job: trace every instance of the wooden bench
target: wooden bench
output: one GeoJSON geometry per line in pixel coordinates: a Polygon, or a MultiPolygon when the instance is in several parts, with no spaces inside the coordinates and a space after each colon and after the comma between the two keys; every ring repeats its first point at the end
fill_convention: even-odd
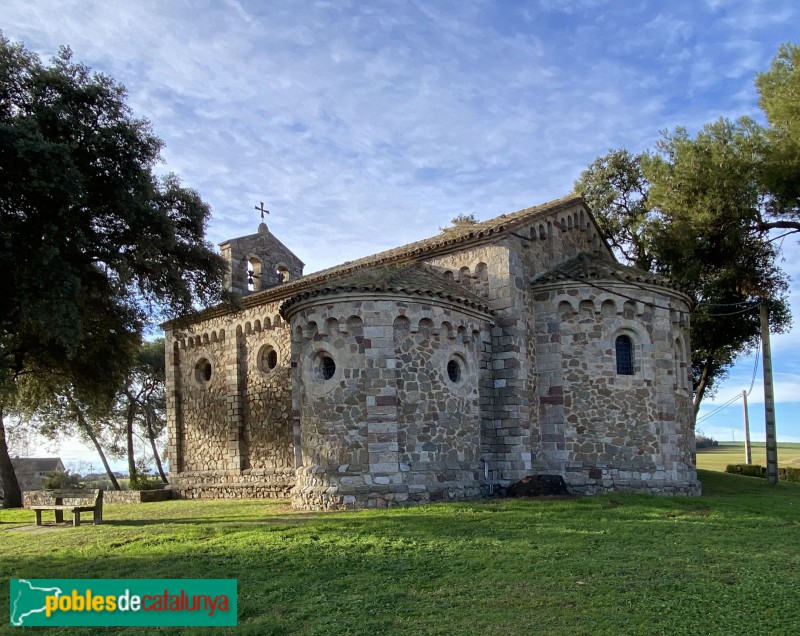
{"type": "Polygon", "coordinates": [[[31,509],[35,511],[37,527],[42,525],[42,510],[55,510],[55,523],[63,523],[63,511],[71,511],[73,516],[73,526],[80,526],[80,512],[93,512],[93,521],[96,526],[102,523],[103,489],[74,490],[61,490],[44,491],[53,498],[53,504],[32,505],[31,509]],[[72,500],[72,503],[64,504],[64,500],[72,500]]]}

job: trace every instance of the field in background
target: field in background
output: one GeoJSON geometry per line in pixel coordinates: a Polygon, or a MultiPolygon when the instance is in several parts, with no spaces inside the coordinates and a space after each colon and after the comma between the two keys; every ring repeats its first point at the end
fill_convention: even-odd
{"type": "MultiPolygon", "coordinates": [[[[704,493],[700,498],[615,494],[594,497],[490,500],[346,513],[313,513],[293,511],[284,500],[193,500],[134,505],[110,504],[104,507],[104,525],[32,529],[34,514],[27,510],[0,510],[0,578],[238,578],[239,629],[148,628],[147,634],[347,635],[552,634],[800,634],[800,531],[800,484],[781,483],[772,487],[761,479],[700,470],[704,493]]],[[[70,635],[141,634],[141,628],[74,628],[70,635]]],[[[9,608],[9,585],[0,585],[0,608],[9,608]]],[[[61,634],[66,630],[37,628],[36,634],[61,634]]]]}
{"type": "MultiPolygon", "coordinates": [[[[745,464],[745,446],[744,442],[721,442],[718,446],[697,450],[697,468],[707,470],[724,471],[727,464],[745,464]]],[[[800,443],[778,443],[778,462],[780,467],[800,468],[800,443]]],[[[752,463],[766,466],[765,442],[753,442],[751,446],[752,450],[752,463]]]]}

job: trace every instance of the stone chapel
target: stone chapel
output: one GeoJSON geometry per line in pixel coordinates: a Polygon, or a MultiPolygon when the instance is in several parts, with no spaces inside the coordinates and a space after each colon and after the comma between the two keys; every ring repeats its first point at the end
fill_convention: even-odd
{"type": "Polygon", "coordinates": [[[475,224],[456,225],[426,239],[304,276],[302,262],[261,223],[256,233],[221,243],[221,254],[229,263],[227,287],[241,296],[237,306],[221,305],[166,324],[170,488],[182,497],[290,497],[295,507],[309,509],[369,508],[479,497],[531,474],[561,475],[571,492],[589,494],[612,491],[697,495],[701,489],[695,472],[689,345],[690,299],[665,278],[618,264],[581,197],[568,197],[475,224]]]}

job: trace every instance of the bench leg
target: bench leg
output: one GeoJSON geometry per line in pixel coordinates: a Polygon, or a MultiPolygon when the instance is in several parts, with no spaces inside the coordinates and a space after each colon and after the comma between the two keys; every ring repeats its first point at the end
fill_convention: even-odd
{"type": "Polygon", "coordinates": [[[80,511],[76,509],[73,513],[73,526],[76,527],[80,525],[80,511]]]}
{"type": "Polygon", "coordinates": [[[55,519],[56,523],[63,523],[64,519],[63,518],[63,511],[61,510],[55,510],[55,519]]]}
{"type": "Polygon", "coordinates": [[[37,527],[42,525],[42,516],[41,518],[42,511],[40,510],[35,510],[36,522],[37,527]]]}
{"type": "Polygon", "coordinates": [[[98,525],[102,524],[102,509],[95,508],[93,515],[94,525],[98,525]]]}

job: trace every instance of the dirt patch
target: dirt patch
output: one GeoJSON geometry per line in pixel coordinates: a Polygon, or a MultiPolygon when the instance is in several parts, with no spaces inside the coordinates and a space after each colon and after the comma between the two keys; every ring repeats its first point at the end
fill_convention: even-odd
{"type": "Polygon", "coordinates": [[[7,528],[3,528],[2,530],[32,534],[44,534],[57,532],[74,527],[71,521],[59,524],[50,523],[39,526],[35,525],[24,525],[7,528]]]}

